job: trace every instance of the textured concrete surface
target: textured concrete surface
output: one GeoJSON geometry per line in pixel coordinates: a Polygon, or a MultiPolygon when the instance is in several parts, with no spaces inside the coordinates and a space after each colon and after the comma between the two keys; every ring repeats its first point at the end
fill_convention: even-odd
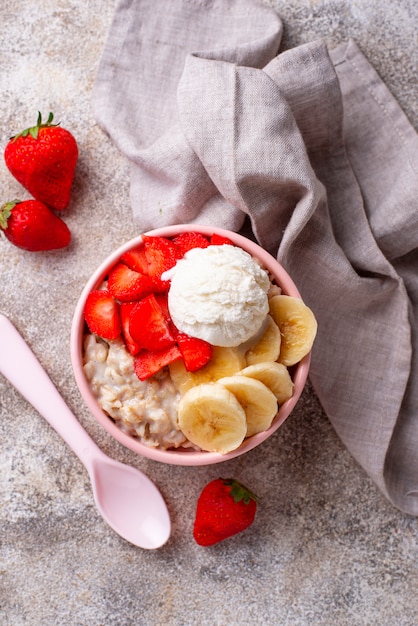
{"type": "MultiPolygon", "coordinates": [[[[107,454],[141,469],[158,484],[169,506],[173,526],[171,539],[161,550],[146,552],[123,541],[103,522],[95,508],[86,471],[60,438],[5,380],[0,376],[1,498],[0,622],[6,626],[246,625],[325,626],[416,626],[418,622],[418,521],[397,511],[386,501],[342,446],[308,385],[293,415],[269,442],[240,459],[225,464],[195,469],[165,466],[139,457],[112,441],[92,419],[81,400],[72,375],[69,352],[69,335],[73,309],[86,278],[112,249],[136,234],[128,199],[128,164],[94,122],[89,101],[97,65],[114,10],[114,0],[1,0],[0,9],[0,140],[3,147],[9,136],[35,120],[39,109],[45,116],[50,110],[77,138],[80,152],[71,205],[64,216],[73,234],[73,243],[67,251],[43,254],[24,253],[0,238],[0,307],[18,327],[87,431],[107,454]],[[202,485],[220,473],[237,476],[257,492],[262,502],[254,525],[241,535],[208,549],[197,547],[191,535],[195,503],[202,485]]],[[[417,8],[413,0],[381,1],[272,0],[285,25],[284,49],[322,36],[331,46],[353,36],[417,127],[416,40],[417,8]]],[[[26,195],[0,162],[1,201],[26,195]]]]}

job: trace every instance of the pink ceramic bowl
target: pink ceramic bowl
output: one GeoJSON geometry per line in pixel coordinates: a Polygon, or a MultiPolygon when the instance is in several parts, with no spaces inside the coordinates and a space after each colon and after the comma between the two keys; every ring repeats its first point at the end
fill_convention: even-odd
{"type": "MultiPolygon", "coordinates": [[[[310,354],[292,369],[292,376],[294,384],[294,393],[291,399],[282,404],[269,429],[246,439],[239,448],[225,455],[217,453],[187,449],[173,449],[165,450],[149,447],[137,439],[123,432],[101,408],[91,391],[83,370],[83,337],[85,330],[83,312],[87,296],[91,290],[98,287],[110,269],[118,260],[123,253],[141,243],[142,237],[138,236],[115,250],[95,271],[83,289],[75,310],[71,333],[71,357],[75,378],[81,394],[91,412],[104,429],[120,443],[137,453],[153,460],[176,465],[193,466],[215,464],[237,457],[249,451],[265,441],[282,425],[295,406],[304,388],[308,374],[310,362],[310,354]]],[[[229,238],[236,244],[258,259],[271,274],[284,293],[291,296],[300,297],[297,287],[284,269],[272,256],[251,240],[236,233],[214,227],[194,225],[176,225],[150,231],[146,234],[152,236],[162,236],[170,238],[184,231],[193,231],[208,235],[216,233],[229,238]]]]}

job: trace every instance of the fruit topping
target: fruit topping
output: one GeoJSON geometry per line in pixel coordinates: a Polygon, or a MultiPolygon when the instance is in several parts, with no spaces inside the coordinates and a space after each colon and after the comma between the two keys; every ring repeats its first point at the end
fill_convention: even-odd
{"type": "Polygon", "coordinates": [[[223,386],[234,395],[245,411],[247,429],[246,438],[260,432],[267,430],[270,426],[278,410],[277,404],[277,400],[274,394],[264,383],[259,380],[245,376],[236,375],[220,379],[217,384],[223,386]]]}
{"type": "Polygon", "coordinates": [[[177,345],[172,345],[163,349],[151,351],[145,350],[139,353],[134,359],[134,368],[136,374],[140,380],[145,380],[158,373],[160,370],[174,361],[181,358],[181,353],[177,345]]]}
{"type": "Polygon", "coordinates": [[[136,302],[122,302],[120,305],[120,315],[122,331],[123,338],[127,349],[130,354],[134,356],[139,353],[142,349],[141,344],[135,341],[132,337],[130,333],[129,327],[130,323],[130,316],[133,309],[136,305],[136,302]]]}
{"type": "Polygon", "coordinates": [[[134,248],[123,253],[120,260],[124,263],[131,269],[140,273],[143,274],[149,275],[149,270],[148,262],[146,258],[145,253],[144,247],[145,246],[141,245],[134,248]]]}
{"type": "Polygon", "coordinates": [[[211,359],[213,351],[211,344],[198,338],[192,337],[184,333],[178,333],[176,336],[176,342],[181,352],[186,370],[190,372],[194,372],[205,366],[211,359]]]}
{"type": "Polygon", "coordinates": [[[190,441],[204,450],[225,454],[239,447],[246,436],[247,428],[245,411],[233,393],[224,386],[217,383],[206,383],[191,388],[181,397],[178,407],[178,416],[180,429],[190,441]]]}
{"type": "Polygon", "coordinates": [[[150,277],[131,269],[123,263],[119,263],[109,272],[108,283],[108,289],[115,298],[121,301],[129,302],[143,297],[153,292],[154,286],[154,282],[150,277]]]}
{"type": "Polygon", "coordinates": [[[200,248],[207,248],[210,244],[209,240],[203,235],[199,233],[195,232],[191,232],[187,231],[180,234],[174,237],[173,241],[180,250],[183,255],[191,249],[199,247],[200,248]]]}
{"type": "Polygon", "coordinates": [[[273,393],[276,397],[279,406],[291,398],[293,394],[293,382],[287,367],[280,363],[270,361],[266,361],[250,365],[238,372],[238,374],[259,380],[267,386],[273,393]]]}
{"type": "Polygon", "coordinates": [[[148,264],[148,275],[154,279],[156,291],[166,291],[169,287],[169,281],[162,281],[161,276],[164,272],[172,268],[182,256],[178,247],[169,239],[161,237],[151,237],[143,235],[145,257],[148,264]]]}
{"type": "Polygon", "coordinates": [[[275,322],[279,327],[281,335],[281,342],[280,353],[278,361],[288,367],[297,363],[310,352],[317,332],[317,322],[312,311],[301,299],[284,295],[277,295],[269,300],[270,313],[275,322]]]}
{"type": "Polygon", "coordinates": [[[213,245],[234,245],[234,244],[231,239],[222,235],[220,235],[215,233],[211,235],[210,240],[210,244],[213,245]]]}
{"type": "Polygon", "coordinates": [[[150,294],[138,302],[133,309],[130,315],[129,331],[133,339],[137,342],[144,348],[148,350],[160,350],[169,346],[174,345],[175,341],[160,305],[158,303],[154,294],[150,294]]]}
{"type": "Polygon", "coordinates": [[[94,290],[88,294],[84,310],[84,314],[85,320],[91,332],[105,339],[112,340],[116,339],[120,336],[121,330],[121,325],[119,315],[119,306],[109,291],[105,290],[94,290]]]}
{"type": "Polygon", "coordinates": [[[238,372],[246,366],[246,361],[244,356],[238,348],[228,347],[212,346],[212,354],[211,358],[207,364],[198,370],[193,372],[187,370],[183,361],[178,361],[170,365],[170,375],[176,388],[182,395],[189,389],[194,386],[204,383],[214,382],[223,377],[230,376],[238,372]]]}
{"type": "Polygon", "coordinates": [[[262,334],[258,341],[244,354],[249,365],[267,361],[276,361],[278,358],[280,353],[281,339],[281,334],[278,326],[270,315],[267,315],[262,334]]]}

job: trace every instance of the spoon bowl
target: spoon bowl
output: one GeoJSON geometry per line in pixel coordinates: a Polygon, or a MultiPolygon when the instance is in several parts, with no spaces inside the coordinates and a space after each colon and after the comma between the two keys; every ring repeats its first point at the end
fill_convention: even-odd
{"type": "Polygon", "coordinates": [[[167,507],[161,494],[153,482],[140,471],[110,458],[102,452],[90,437],[70,410],[38,360],[17,330],[6,316],[0,314],[0,335],[2,347],[0,354],[0,371],[23,396],[48,422],[66,442],[79,458],[88,472],[91,482],[96,505],[103,518],[113,530],[130,543],[145,549],[153,549],[161,547],[168,540],[171,530],[171,525],[167,507]]]}

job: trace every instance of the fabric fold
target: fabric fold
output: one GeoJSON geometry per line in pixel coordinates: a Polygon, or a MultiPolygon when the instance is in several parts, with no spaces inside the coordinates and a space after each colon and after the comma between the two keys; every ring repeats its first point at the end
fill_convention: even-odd
{"type": "Polygon", "coordinates": [[[282,34],[282,22],[276,13],[250,0],[179,0],[163,3],[153,0],[120,0],[116,8],[108,39],[99,66],[92,97],[93,112],[97,121],[131,162],[131,178],[130,197],[135,221],[142,232],[162,225],[197,221],[238,230],[243,222],[243,216],[220,197],[215,188],[208,192],[209,183],[201,184],[202,169],[194,159],[179,130],[176,92],[187,55],[196,52],[213,59],[224,59],[231,63],[262,68],[278,51],[282,34]]]}
{"type": "Polygon", "coordinates": [[[319,329],[312,356],[311,381],[325,411],[348,450],[392,503],[407,513],[418,515],[418,342],[418,214],[418,137],[392,96],[353,40],[330,51],[323,41],[312,42],[277,54],[283,26],[273,10],[251,2],[202,1],[194,3],[178,0],[170,4],[165,25],[157,27],[151,15],[157,9],[151,0],[121,1],[118,7],[99,70],[93,97],[95,117],[132,162],[131,195],[134,216],[140,231],[175,223],[201,223],[239,230],[248,218],[255,239],[286,267],[318,319],[319,329]]]}
{"type": "Polygon", "coordinates": [[[253,231],[261,245],[274,254],[294,278],[306,302],[313,308],[318,319],[319,329],[312,360],[311,379],[322,405],[344,443],[381,489],[385,491],[384,467],[385,457],[400,409],[410,371],[411,345],[408,298],[402,281],[375,241],[366,214],[361,191],[345,150],[343,136],[344,107],[338,78],[325,45],[317,41],[279,55],[262,71],[192,56],[187,59],[178,92],[179,116],[184,135],[223,197],[250,217],[253,231]],[[375,329],[390,329],[390,334],[383,334],[375,329]],[[391,380],[392,370],[397,372],[396,380],[391,380]]]}

